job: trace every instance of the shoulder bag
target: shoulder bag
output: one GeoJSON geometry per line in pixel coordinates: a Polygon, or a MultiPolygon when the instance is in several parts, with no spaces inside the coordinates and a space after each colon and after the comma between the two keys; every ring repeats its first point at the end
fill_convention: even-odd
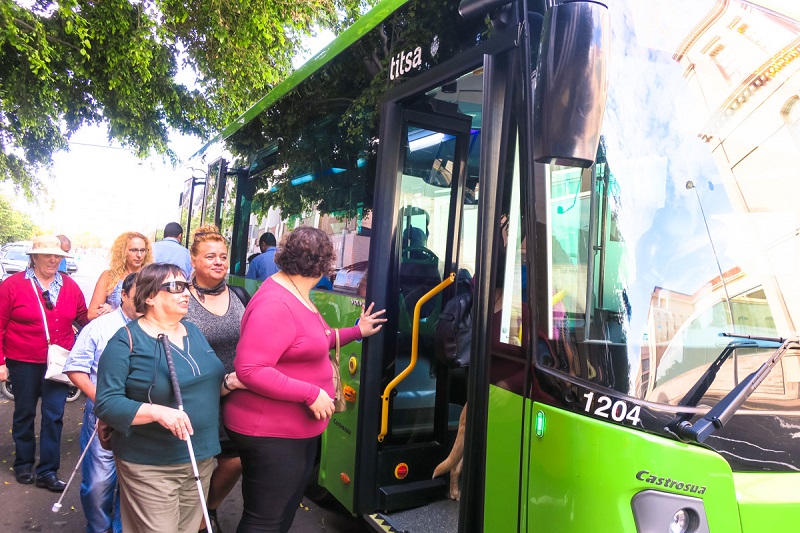
{"type": "MultiPolygon", "coordinates": [[[[102,448],[105,450],[111,451],[112,449],[111,438],[114,428],[99,418],[97,418],[97,433],[99,442],[102,448]]],[[[127,332],[129,339],[130,354],[132,354],[132,339],[131,332],[126,324],[124,327],[127,332]]]]}
{"type": "Polygon", "coordinates": [[[42,314],[44,328],[48,346],[47,361],[47,366],[45,378],[54,381],[67,384],[72,385],[71,381],[63,372],[64,365],[71,350],[69,350],[51,342],[46,316],[39,293],[31,277],[30,281],[42,314]]]}
{"type": "Polygon", "coordinates": [[[469,291],[456,296],[446,303],[437,321],[434,338],[435,352],[440,363],[451,368],[461,368],[468,367],[470,363],[470,357],[472,330],[472,318],[471,314],[472,296],[469,291]]]}
{"type": "Polygon", "coordinates": [[[246,308],[251,298],[250,294],[242,287],[238,286],[228,285],[229,290],[235,294],[240,300],[245,308],[246,308]]]}
{"type": "Polygon", "coordinates": [[[334,404],[334,413],[344,412],[347,406],[344,396],[339,366],[340,360],[340,340],[339,329],[336,327],[335,332],[336,345],[335,350],[335,356],[330,359],[333,372],[333,384],[335,393],[334,404]]]}

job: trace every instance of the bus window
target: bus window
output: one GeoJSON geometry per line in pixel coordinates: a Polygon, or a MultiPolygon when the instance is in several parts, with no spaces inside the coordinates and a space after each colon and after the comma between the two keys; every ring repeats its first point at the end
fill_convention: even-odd
{"type": "MultiPolygon", "coordinates": [[[[475,203],[479,152],[481,72],[467,74],[448,84],[433,89],[407,105],[402,131],[404,147],[400,164],[399,201],[396,217],[397,307],[387,311],[398,318],[392,358],[387,358],[387,373],[397,375],[410,364],[415,307],[422,297],[441,282],[445,276],[460,269],[461,280],[468,284],[474,270],[477,217],[475,203]]],[[[447,405],[450,399],[436,397],[448,388],[439,387],[439,378],[447,376],[447,369],[438,367],[435,359],[434,332],[447,292],[436,295],[421,306],[419,321],[419,355],[413,371],[396,386],[397,396],[393,399],[390,437],[394,443],[408,440],[431,439],[435,432],[434,421],[437,406],[447,405]]],[[[455,420],[464,401],[465,379],[453,386],[455,420]]]]}
{"type": "Polygon", "coordinates": [[[225,189],[222,200],[220,217],[221,219],[220,232],[230,242],[233,236],[233,231],[237,193],[237,179],[230,178],[226,180],[225,189]]]}
{"type": "MultiPolygon", "coordinates": [[[[348,128],[346,110],[339,99],[298,93],[288,94],[281,103],[287,110],[264,118],[264,149],[257,152],[249,163],[251,174],[249,184],[254,190],[248,224],[247,241],[242,260],[260,252],[257,241],[264,232],[272,232],[279,242],[291,230],[302,225],[323,229],[331,238],[337,255],[332,274],[323,285],[327,288],[354,295],[364,295],[369,251],[371,223],[371,200],[366,189],[367,175],[374,172],[374,152],[365,136],[355,134],[348,128]],[[284,205],[283,210],[276,209],[276,205],[284,205]]],[[[323,92],[332,87],[321,83],[316,88],[323,92]]],[[[348,89],[346,80],[340,80],[345,86],[341,90],[348,89]]]]}
{"type": "MultiPolygon", "coordinates": [[[[596,162],[588,170],[548,164],[537,189],[543,204],[548,252],[535,258],[548,273],[537,280],[539,293],[548,293],[554,300],[539,303],[538,319],[545,317],[555,357],[538,361],[574,383],[607,389],[605,393],[626,396],[628,401],[647,400],[670,412],[719,359],[716,376],[696,406],[714,405],[772,354],[775,348],[741,345],[719,360],[731,340],[726,334],[775,338],[792,336],[797,329],[798,311],[796,169],[800,155],[797,131],[800,114],[796,92],[797,71],[780,67],[794,51],[800,28],[794,21],[766,15],[745,2],[730,2],[717,14],[714,2],[685,2],[686,17],[673,18],[657,30],[640,3],[617,1],[609,11],[617,44],[609,61],[609,91],[596,162]]],[[[731,442],[759,442],[758,446],[779,446],[749,432],[755,418],[764,423],[767,413],[797,410],[797,357],[788,353],[727,426],[707,441],[735,467],[746,470],[767,468],[761,460],[742,459],[742,449],[731,442]]],[[[646,429],[661,433],[666,423],[658,420],[646,429]]],[[[763,434],[782,432],[775,426],[763,434]]]]}
{"type": "Polygon", "coordinates": [[[525,288],[524,283],[527,267],[525,262],[527,241],[524,231],[523,205],[521,201],[524,197],[520,169],[520,148],[517,124],[512,121],[509,127],[511,134],[508,143],[509,148],[502,169],[502,201],[497,213],[499,230],[496,236],[496,276],[493,282],[492,300],[491,359],[490,381],[493,385],[524,395],[527,381],[525,360],[528,344],[528,333],[522,325],[528,315],[527,304],[523,297],[525,288]]]}
{"type": "Polygon", "coordinates": [[[205,200],[203,204],[202,214],[202,224],[216,224],[215,219],[218,197],[220,176],[219,175],[223,159],[217,159],[208,166],[207,171],[204,196],[205,200]]]}
{"type": "Polygon", "coordinates": [[[194,176],[186,180],[182,197],[181,214],[181,225],[184,230],[184,239],[187,246],[190,241],[192,231],[202,224],[202,220],[205,197],[205,178],[198,178],[194,176]]]}
{"type": "Polygon", "coordinates": [[[513,171],[510,175],[510,201],[506,212],[502,213],[500,219],[500,229],[503,243],[501,260],[498,266],[499,272],[495,292],[495,315],[499,320],[498,335],[497,342],[513,346],[522,346],[522,302],[524,271],[523,259],[525,252],[521,229],[519,155],[519,147],[517,143],[513,171]]]}

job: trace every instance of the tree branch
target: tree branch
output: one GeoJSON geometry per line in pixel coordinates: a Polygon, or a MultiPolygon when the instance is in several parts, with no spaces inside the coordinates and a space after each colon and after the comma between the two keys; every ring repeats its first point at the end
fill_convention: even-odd
{"type": "MultiPolygon", "coordinates": [[[[45,35],[45,39],[50,42],[61,44],[65,46],[69,47],[77,51],[81,50],[76,46],[70,43],[64,41],[53,36],[45,35]]],[[[14,18],[13,21],[24,28],[30,31],[34,31],[37,29],[18,18],[14,18]]]]}

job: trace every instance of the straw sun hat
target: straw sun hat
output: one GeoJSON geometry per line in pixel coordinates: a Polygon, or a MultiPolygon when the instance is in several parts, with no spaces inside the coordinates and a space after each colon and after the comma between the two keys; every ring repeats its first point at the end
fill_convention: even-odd
{"type": "Polygon", "coordinates": [[[32,241],[32,248],[27,253],[28,255],[39,254],[50,254],[65,257],[71,257],[70,255],[62,250],[60,241],[57,236],[49,235],[39,235],[41,236],[34,237],[32,241]]]}

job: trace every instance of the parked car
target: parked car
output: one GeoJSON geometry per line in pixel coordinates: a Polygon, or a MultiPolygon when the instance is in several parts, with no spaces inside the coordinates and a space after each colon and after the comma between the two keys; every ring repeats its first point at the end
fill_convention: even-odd
{"type": "Polygon", "coordinates": [[[0,264],[0,283],[10,275],[5,270],[1,262],[0,264]]]}
{"type": "Polygon", "coordinates": [[[67,272],[70,276],[77,272],[78,268],[77,262],[76,262],[74,258],[66,258],[66,264],[67,272]]]}
{"type": "Polygon", "coordinates": [[[27,253],[32,246],[32,242],[23,241],[4,245],[0,251],[0,262],[3,266],[6,273],[11,274],[18,272],[23,271],[27,268],[29,259],[27,253]]]}
{"type": "MultiPolygon", "coordinates": [[[[31,242],[25,241],[4,244],[0,250],[0,264],[4,265],[6,274],[9,275],[26,269],[28,264],[28,258],[27,253],[32,246],[31,242]]],[[[66,264],[67,274],[72,275],[78,271],[78,265],[74,258],[66,258],[66,264]]]]}

